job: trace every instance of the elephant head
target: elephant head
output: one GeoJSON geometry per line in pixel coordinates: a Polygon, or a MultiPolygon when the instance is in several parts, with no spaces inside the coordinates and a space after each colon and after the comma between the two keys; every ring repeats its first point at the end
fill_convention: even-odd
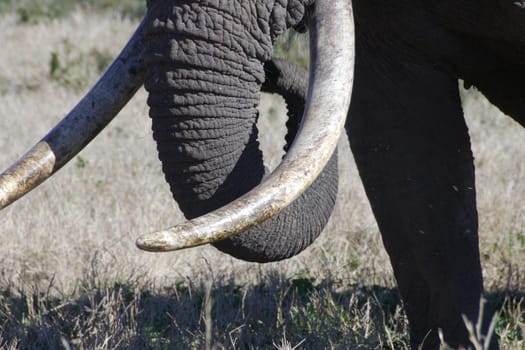
{"type": "MultiPolygon", "coordinates": [[[[97,84],[63,121],[0,177],[0,207],[5,207],[49,177],[69,160],[107,125],[143,82],[148,91],[153,133],[164,173],[174,197],[187,218],[192,220],[175,228],[142,237],[136,243],[145,250],[163,251],[212,242],[221,250],[242,259],[262,262],[279,260],[293,256],[305,248],[319,235],[327,221],[334,203],[337,189],[336,158],[331,156],[342,128],[350,100],[353,56],[349,39],[341,40],[334,35],[339,28],[352,26],[349,1],[316,2],[301,0],[280,0],[184,1],[150,0],[145,18],[126,47],[97,84]],[[306,74],[283,62],[271,61],[273,44],[278,36],[290,27],[301,26],[309,22],[313,49],[306,115],[300,130],[281,166],[264,180],[264,166],[257,139],[257,107],[261,88],[283,94],[293,117],[302,115],[306,90],[306,74]]],[[[299,126],[297,119],[292,117],[288,124],[290,128],[288,142],[292,141],[299,126]]]]}

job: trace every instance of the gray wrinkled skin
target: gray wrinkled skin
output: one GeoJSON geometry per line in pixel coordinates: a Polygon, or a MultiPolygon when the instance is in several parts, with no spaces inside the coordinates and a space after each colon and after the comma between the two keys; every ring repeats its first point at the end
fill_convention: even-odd
{"type": "MultiPolygon", "coordinates": [[[[264,165],[259,147],[256,124],[260,90],[267,74],[276,81],[266,83],[266,91],[282,93],[290,107],[289,142],[293,139],[303,111],[307,84],[307,73],[289,64],[269,67],[266,73],[263,63],[271,59],[273,42],[286,29],[301,22],[305,14],[305,4],[300,1],[200,1],[192,2],[158,1],[149,3],[145,61],[147,67],[145,87],[150,93],[148,101],[153,131],[164,173],[174,197],[187,218],[196,217],[218,208],[237,198],[259,184],[264,174],[264,165]]],[[[321,233],[332,211],[337,191],[337,161],[334,157],[323,174],[305,194],[279,215],[249,231],[215,244],[219,249],[244,260],[263,262],[279,260],[293,256],[308,246],[321,233]]]]}

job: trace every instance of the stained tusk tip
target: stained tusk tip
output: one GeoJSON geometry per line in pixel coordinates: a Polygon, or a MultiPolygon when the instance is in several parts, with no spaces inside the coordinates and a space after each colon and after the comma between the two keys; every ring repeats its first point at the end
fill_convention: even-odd
{"type": "Polygon", "coordinates": [[[165,252],[183,249],[194,246],[199,244],[193,240],[188,241],[188,239],[180,236],[173,232],[167,231],[159,231],[151,233],[145,234],[139,237],[136,241],[136,246],[140,249],[145,251],[154,252],[165,252]]]}
{"type": "Polygon", "coordinates": [[[154,233],[146,234],[138,238],[135,243],[138,248],[145,251],[155,252],[159,252],[164,251],[168,244],[162,232],[156,232],[154,233]]]}

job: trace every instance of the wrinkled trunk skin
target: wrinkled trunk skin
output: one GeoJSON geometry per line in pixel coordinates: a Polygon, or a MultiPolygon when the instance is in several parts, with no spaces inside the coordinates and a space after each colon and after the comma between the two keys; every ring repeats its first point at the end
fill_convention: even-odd
{"type": "MultiPolygon", "coordinates": [[[[337,150],[329,161],[321,174],[306,192],[277,216],[261,224],[247,232],[215,244],[218,249],[245,260],[258,261],[274,261],[295,255],[311,244],[321,233],[329,218],[335,203],[338,185],[337,150]]],[[[308,85],[307,72],[293,63],[274,59],[265,63],[266,78],[261,91],[280,94],[284,99],[288,109],[288,120],[286,124],[288,132],[285,137],[284,151],[288,151],[294,139],[299,128],[305,105],[305,97],[308,85]]]]}
{"type": "MultiPolygon", "coordinates": [[[[284,0],[266,2],[241,0],[219,1],[158,1],[148,1],[148,18],[145,61],[147,67],[145,87],[150,93],[148,100],[153,132],[164,173],[174,197],[186,217],[193,218],[218,208],[242,195],[260,183],[265,172],[257,138],[257,108],[261,85],[265,79],[263,63],[271,58],[273,40],[288,27],[298,24],[303,17],[305,8],[302,1],[284,0]]],[[[244,260],[263,262],[279,260],[293,256],[308,246],[322,230],[331,212],[337,189],[335,160],[331,160],[330,170],[318,180],[316,186],[284,213],[248,232],[215,244],[219,249],[244,260]]]]}

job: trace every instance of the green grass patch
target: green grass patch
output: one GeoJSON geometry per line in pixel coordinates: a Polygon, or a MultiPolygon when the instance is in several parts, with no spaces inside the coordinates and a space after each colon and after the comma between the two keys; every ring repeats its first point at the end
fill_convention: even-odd
{"type": "Polygon", "coordinates": [[[52,52],[49,63],[49,75],[50,79],[59,83],[65,86],[74,88],[79,90],[85,88],[93,79],[101,74],[109,65],[113,59],[111,53],[94,48],[86,52],[81,49],[74,43],[65,39],[57,50],[52,52]]]}
{"type": "Polygon", "coordinates": [[[32,24],[47,20],[51,20],[61,18],[66,16],[79,8],[95,12],[112,11],[117,12],[125,16],[135,18],[141,18],[144,14],[146,10],[146,0],[129,0],[125,1],[109,0],[0,0],[0,13],[11,12],[16,12],[20,23],[25,23],[32,24]]]}
{"type": "Polygon", "coordinates": [[[293,30],[289,30],[279,37],[274,48],[274,57],[290,60],[296,62],[300,66],[307,69],[309,65],[309,46],[308,35],[303,33],[299,33],[293,30]]]}

